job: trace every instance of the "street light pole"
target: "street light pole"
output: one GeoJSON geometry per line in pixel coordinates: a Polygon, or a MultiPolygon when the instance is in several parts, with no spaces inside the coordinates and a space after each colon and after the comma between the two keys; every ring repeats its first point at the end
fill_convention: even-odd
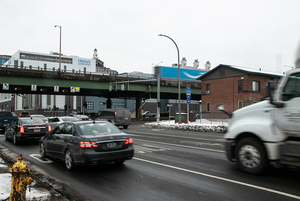
{"type": "Polygon", "coordinates": [[[157,36],[161,36],[169,38],[175,45],[177,49],[178,57],[178,111],[179,115],[178,119],[179,117],[178,122],[180,125],[181,121],[181,99],[180,84],[180,58],[179,49],[175,41],[170,37],[166,35],[160,34],[157,36]]]}
{"type": "Polygon", "coordinates": [[[61,26],[56,25],[53,27],[59,27],[60,29],[60,40],[59,43],[60,41],[59,54],[59,72],[61,72],[61,42],[62,28],[61,26]]]}

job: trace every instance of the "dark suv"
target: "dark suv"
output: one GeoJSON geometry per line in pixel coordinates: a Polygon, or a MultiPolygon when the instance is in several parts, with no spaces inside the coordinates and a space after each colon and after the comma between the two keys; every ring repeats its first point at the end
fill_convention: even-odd
{"type": "Polygon", "coordinates": [[[116,126],[121,126],[125,129],[127,129],[129,127],[127,126],[131,124],[131,112],[128,110],[130,109],[122,108],[117,108],[113,109],[104,109],[99,111],[97,116],[96,120],[106,120],[112,123],[116,126]]]}

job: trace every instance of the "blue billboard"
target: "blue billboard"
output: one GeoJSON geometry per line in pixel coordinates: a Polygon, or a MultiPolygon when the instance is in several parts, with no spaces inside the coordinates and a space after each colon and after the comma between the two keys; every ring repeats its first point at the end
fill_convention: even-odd
{"type": "MultiPolygon", "coordinates": [[[[180,79],[187,80],[195,80],[201,76],[202,75],[206,73],[208,71],[196,69],[180,68],[180,79]]],[[[176,67],[169,67],[160,66],[156,67],[159,68],[160,77],[163,78],[178,79],[178,68],[176,67]]]]}

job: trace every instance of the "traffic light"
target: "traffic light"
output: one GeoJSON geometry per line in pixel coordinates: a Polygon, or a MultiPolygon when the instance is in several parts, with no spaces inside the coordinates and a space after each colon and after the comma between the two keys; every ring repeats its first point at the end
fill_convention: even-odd
{"type": "Polygon", "coordinates": [[[161,107],[161,102],[157,102],[157,107],[161,108],[159,107],[161,107]]]}
{"type": "Polygon", "coordinates": [[[87,103],[85,102],[83,102],[83,106],[86,107],[87,107],[87,103]]]}
{"type": "Polygon", "coordinates": [[[128,90],[128,84],[130,83],[125,83],[124,86],[124,90],[128,90]]]}
{"type": "Polygon", "coordinates": [[[69,108],[70,110],[71,106],[69,103],[69,108]]]}
{"type": "Polygon", "coordinates": [[[64,110],[66,113],[67,109],[67,105],[64,105],[64,110]]]}
{"type": "Polygon", "coordinates": [[[117,83],[113,83],[112,86],[113,90],[116,91],[117,91],[116,84],[117,83]]]}

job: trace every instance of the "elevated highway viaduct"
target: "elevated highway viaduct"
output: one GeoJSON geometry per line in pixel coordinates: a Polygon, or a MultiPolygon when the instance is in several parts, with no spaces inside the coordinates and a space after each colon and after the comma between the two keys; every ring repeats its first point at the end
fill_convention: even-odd
{"type": "MultiPolygon", "coordinates": [[[[156,78],[134,77],[128,77],[117,75],[108,75],[93,73],[75,73],[69,72],[47,71],[41,69],[37,70],[20,68],[2,67],[0,69],[0,78],[2,86],[0,89],[0,93],[34,94],[70,95],[77,96],[93,96],[104,97],[108,99],[113,98],[119,98],[136,99],[136,107],[139,108],[142,102],[142,99],[157,98],[157,92],[158,88],[156,78]],[[128,85],[127,90],[121,90],[121,85],[127,83],[128,85]],[[55,92],[55,86],[59,86],[59,90],[55,92]],[[113,90],[113,85],[116,85],[116,90],[113,90]],[[36,91],[31,88],[36,85],[36,91]],[[8,84],[8,88],[5,88],[4,84],[8,84]],[[109,90],[111,85],[111,90],[109,90]]],[[[177,79],[160,79],[160,99],[178,99],[178,83],[177,79]]],[[[191,87],[192,91],[191,100],[201,100],[201,86],[200,81],[181,80],[181,100],[186,100],[186,87],[191,87]]]]}

